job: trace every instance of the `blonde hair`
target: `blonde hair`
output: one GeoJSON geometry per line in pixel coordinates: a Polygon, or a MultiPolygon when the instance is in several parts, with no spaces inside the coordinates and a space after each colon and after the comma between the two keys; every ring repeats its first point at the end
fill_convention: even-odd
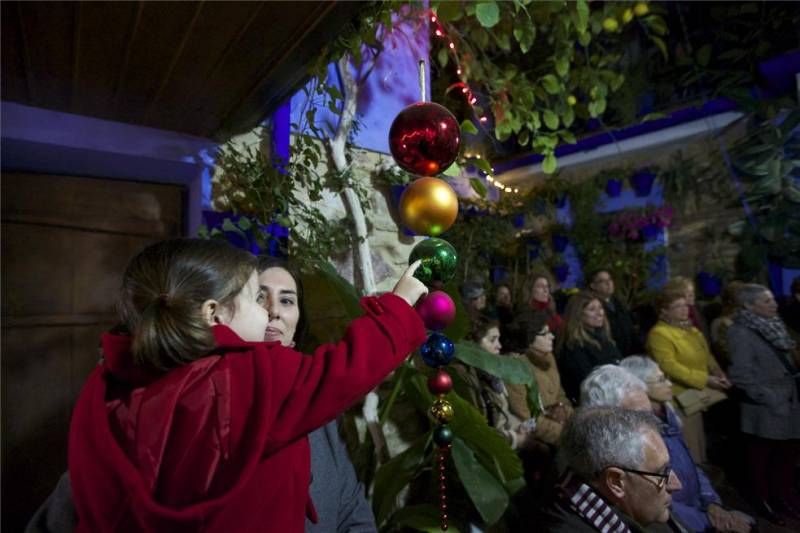
{"type": "Polygon", "coordinates": [[[690,279],[686,277],[682,276],[676,276],[672,278],[663,286],[662,290],[665,292],[682,292],[686,293],[690,289],[695,289],[694,282],[690,279]]]}
{"type": "MultiPolygon", "coordinates": [[[[600,298],[592,292],[584,290],[571,297],[567,305],[564,316],[565,322],[564,334],[560,337],[559,349],[564,346],[571,348],[580,346],[591,345],[597,348],[602,348],[601,344],[592,336],[583,322],[582,314],[584,310],[591,302],[596,301],[602,305],[600,298]]],[[[610,342],[614,343],[610,330],[608,319],[604,315],[604,322],[602,328],[606,337],[610,342]]]]}

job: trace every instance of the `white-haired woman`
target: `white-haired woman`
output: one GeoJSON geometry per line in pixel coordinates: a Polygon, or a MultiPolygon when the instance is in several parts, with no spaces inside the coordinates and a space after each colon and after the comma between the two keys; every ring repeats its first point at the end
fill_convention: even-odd
{"type": "Polygon", "coordinates": [[[752,526],[752,518],[737,511],[726,510],[723,506],[720,498],[703,471],[694,461],[682,436],[680,419],[671,404],[672,398],[672,389],[670,381],[656,363],[650,357],[630,356],[619,362],[621,367],[645,383],[653,412],[662,422],[661,435],[669,451],[671,466],[681,482],[682,488],[672,493],[672,504],[673,512],[683,524],[695,531],[702,532],[711,530],[745,532],[750,531],[752,526]]]}
{"type": "Polygon", "coordinates": [[[787,515],[800,518],[800,498],[794,488],[795,467],[800,459],[800,372],[796,358],[798,348],[778,314],[778,306],[771,292],[763,285],[747,284],[738,289],[738,297],[741,308],[728,331],[728,343],[731,354],[730,378],[743,393],[740,419],[741,429],[747,438],[746,455],[760,511],[766,516],[779,521],[781,516],[775,514],[776,507],[787,515]]]}

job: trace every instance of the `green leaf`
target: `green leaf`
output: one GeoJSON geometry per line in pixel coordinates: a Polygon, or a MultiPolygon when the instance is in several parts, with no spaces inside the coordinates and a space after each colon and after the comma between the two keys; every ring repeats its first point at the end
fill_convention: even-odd
{"type": "Polygon", "coordinates": [[[375,475],[373,498],[373,511],[375,512],[376,522],[380,525],[391,515],[397,504],[397,495],[415,477],[417,473],[424,465],[424,452],[431,435],[425,434],[416,440],[412,446],[387,462],[378,469],[375,475]]]}
{"type": "Polygon", "coordinates": [[[642,117],[641,122],[643,123],[652,120],[661,119],[666,117],[667,115],[663,113],[657,112],[653,112],[655,113],[649,113],[642,117]]]}
{"type": "Polygon", "coordinates": [[[569,128],[573,124],[575,116],[574,111],[572,107],[568,107],[562,115],[561,120],[565,128],[569,128]]]}
{"type": "Polygon", "coordinates": [[[437,55],[437,59],[441,67],[446,67],[449,61],[449,48],[443,47],[439,49],[437,55]]]}
{"type": "Polygon", "coordinates": [[[541,82],[543,87],[548,94],[554,95],[558,94],[561,90],[560,84],[555,75],[551,74],[547,74],[541,78],[541,82]]]}
{"type": "Polygon", "coordinates": [[[711,57],[712,48],[712,44],[706,44],[699,49],[696,54],[696,60],[699,65],[705,67],[708,65],[711,57]]]}
{"type": "Polygon", "coordinates": [[[249,218],[243,216],[241,217],[240,217],[237,223],[238,227],[242,230],[246,232],[252,228],[252,223],[249,218]]]}
{"type": "Polygon", "coordinates": [[[569,60],[567,56],[562,56],[557,58],[555,62],[555,69],[560,77],[565,78],[569,72],[569,60]]]}
{"type": "Polygon", "coordinates": [[[470,119],[465,119],[460,126],[462,134],[471,134],[476,135],[478,134],[478,130],[474,124],[470,119]]]}
{"type": "Polygon", "coordinates": [[[577,22],[576,25],[579,33],[584,34],[588,27],[589,16],[590,12],[588,4],[586,0],[578,0],[576,3],[577,22]]]}
{"type": "Polygon", "coordinates": [[[513,34],[520,47],[520,49],[523,53],[527,53],[533,45],[536,37],[536,28],[533,24],[533,22],[524,17],[518,17],[514,27],[513,34]]]}
{"type": "Polygon", "coordinates": [[[471,449],[459,438],[455,438],[453,442],[452,457],[460,479],[463,485],[484,521],[488,524],[493,524],[504,514],[509,502],[509,496],[502,484],[482,466],[471,449]]]}
{"type": "Polygon", "coordinates": [[[667,61],[669,57],[668,50],[667,46],[663,39],[659,37],[654,35],[650,35],[651,40],[658,48],[661,52],[664,60],[667,61]]]}
{"type": "Polygon", "coordinates": [[[441,173],[445,176],[452,177],[456,177],[460,175],[461,173],[461,168],[458,164],[454,163],[453,163],[443,172],[441,173]]]}
{"type": "Polygon", "coordinates": [[[491,165],[488,160],[482,158],[480,159],[470,159],[470,163],[484,172],[489,175],[493,174],[493,169],[492,171],[491,165]]]}
{"type": "Polygon", "coordinates": [[[558,129],[559,125],[559,119],[558,115],[549,109],[544,109],[542,117],[545,124],[549,129],[554,130],[558,129]]]}
{"type": "Polygon", "coordinates": [[[542,170],[547,174],[551,174],[556,171],[557,165],[557,161],[555,155],[552,153],[548,153],[545,157],[542,163],[542,170]]]}
{"type": "Polygon", "coordinates": [[[521,131],[517,138],[517,141],[520,146],[525,146],[529,143],[530,139],[530,131],[527,129],[521,131]]]}
{"type": "MultiPolygon", "coordinates": [[[[441,532],[440,525],[439,509],[435,506],[430,504],[422,504],[420,505],[413,505],[400,509],[391,516],[389,523],[395,526],[405,526],[414,530],[433,533],[437,533],[441,532]]],[[[453,532],[458,533],[459,531],[450,521],[448,524],[448,532],[453,532]]]]}
{"type": "Polygon", "coordinates": [[[569,144],[575,144],[576,142],[576,138],[574,134],[568,130],[562,130],[559,134],[559,135],[563,141],[569,144]]]}
{"type": "Polygon", "coordinates": [[[470,182],[471,187],[481,198],[485,198],[487,194],[487,189],[482,180],[475,178],[470,178],[469,182],[470,182]]]}
{"type": "Polygon", "coordinates": [[[492,28],[500,21],[499,8],[496,2],[492,1],[490,2],[480,2],[475,7],[475,15],[481,25],[485,28],[492,28]]]}
{"type": "Polygon", "coordinates": [[[231,232],[236,234],[246,240],[248,240],[247,235],[236,225],[233,222],[230,218],[225,218],[222,225],[222,230],[225,232],[231,232]]]}
{"type": "Polygon", "coordinates": [[[456,342],[456,359],[476,368],[482,369],[490,374],[500,378],[507,382],[519,384],[530,385],[534,378],[530,372],[527,365],[521,360],[514,357],[499,357],[484,350],[476,344],[470,341],[456,342]]]}
{"type": "Polygon", "coordinates": [[[463,13],[460,2],[452,1],[442,1],[437,5],[436,10],[438,18],[444,22],[450,22],[458,20],[462,17],[463,13]]]}

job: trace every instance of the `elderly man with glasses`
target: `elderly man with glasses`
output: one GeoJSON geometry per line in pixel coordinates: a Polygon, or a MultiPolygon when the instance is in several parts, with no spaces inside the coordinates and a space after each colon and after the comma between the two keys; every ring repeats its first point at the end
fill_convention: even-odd
{"type": "Polygon", "coordinates": [[[720,499],[704,472],[694,462],[681,433],[680,421],[670,404],[672,398],[670,382],[652,359],[640,356],[632,356],[622,360],[619,365],[605,365],[597,368],[581,383],[581,406],[597,406],[618,407],[655,414],[658,420],[660,435],[668,450],[672,471],[681,482],[681,487],[672,493],[671,515],[689,529],[697,532],[716,531],[745,533],[751,530],[753,519],[743,513],[724,508],[720,499]]]}
{"type": "MultiPolygon", "coordinates": [[[[671,493],[681,487],[680,482],[671,470],[668,450],[660,436],[657,422],[651,414],[610,407],[579,408],[565,426],[559,447],[559,464],[566,469],[558,488],[558,496],[548,509],[544,518],[544,530],[557,533],[604,532],[622,533],[647,531],[648,526],[656,524],[666,525],[670,519],[671,493]]],[[[688,531],[675,523],[672,531],[688,531]]]]}

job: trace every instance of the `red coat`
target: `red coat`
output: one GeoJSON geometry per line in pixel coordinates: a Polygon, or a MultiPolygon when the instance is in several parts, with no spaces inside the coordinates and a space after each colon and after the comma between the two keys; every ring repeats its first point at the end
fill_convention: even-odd
{"type": "Polygon", "coordinates": [[[416,312],[399,297],[391,294],[361,300],[367,315],[354,321],[341,342],[321,347],[310,357],[275,343],[246,343],[225,325],[213,328],[218,346],[212,354],[161,376],[148,376],[131,363],[129,336],[103,335],[104,360],[89,377],[79,397],[72,418],[69,440],[69,471],[78,519],[77,532],[245,532],[252,531],[303,532],[306,513],[313,521],[316,514],[309,496],[310,460],[307,433],[328,422],[379,383],[425,340],[425,330],[416,312]]]}

